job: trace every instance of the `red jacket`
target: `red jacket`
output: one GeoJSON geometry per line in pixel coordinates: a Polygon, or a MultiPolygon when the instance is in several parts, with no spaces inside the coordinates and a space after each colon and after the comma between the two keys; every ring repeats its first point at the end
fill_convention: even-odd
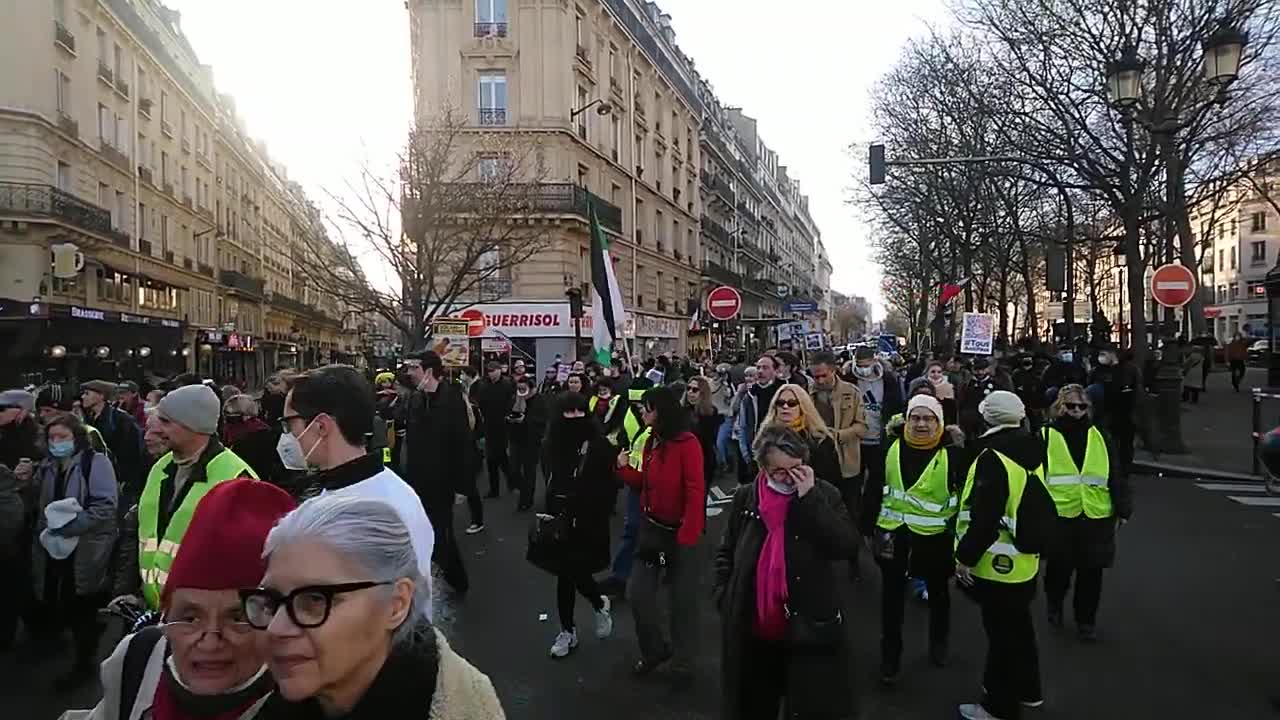
{"type": "Polygon", "coordinates": [[[683,432],[671,440],[657,444],[652,436],[644,450],[643,471],[637,471],[629,465],[618,470],[626,485],[641,491],[641,503],[655,519],[666,524],[680,523],[677,539],[681,546],[692,546],[697,543],[705,528],[705,487],[702,452],[699,442],[692,433],[683,432]]]}

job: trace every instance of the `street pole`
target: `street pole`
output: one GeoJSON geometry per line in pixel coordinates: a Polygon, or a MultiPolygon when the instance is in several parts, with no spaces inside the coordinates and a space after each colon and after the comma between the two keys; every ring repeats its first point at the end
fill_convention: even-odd
{"type": "Polygon", "coordinates": [[[576,315],[573,319],[574,323],[574,361],[581,359],[580,351],[581,343],[581,317],[576,315]]]}

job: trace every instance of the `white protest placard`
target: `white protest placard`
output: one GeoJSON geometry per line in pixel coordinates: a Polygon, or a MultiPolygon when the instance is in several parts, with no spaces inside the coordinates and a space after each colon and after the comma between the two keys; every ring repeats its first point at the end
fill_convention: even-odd
{"type": "Polygon", "coordinates": [[[987,313],[963,313],[962,320],[960,352],[964,354],[985,355],[991,355],[993,351],[996,318],[995,314],[987,313]]]}

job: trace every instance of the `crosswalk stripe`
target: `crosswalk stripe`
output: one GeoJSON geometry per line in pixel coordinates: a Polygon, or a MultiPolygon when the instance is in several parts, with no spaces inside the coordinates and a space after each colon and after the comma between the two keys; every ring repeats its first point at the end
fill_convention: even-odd
{"type": "Polygon", "coordinates": [[[1234,501],[1249,506],[1272,507],[1280,507],[1280,497],[1258,496],[1227,496],[1234,501]]]}
{"type": "Polygon", "coordinates": [[[1196,483],[1196,486],[1205,490],[1217,492],[1240,493],[1261,493],[1265,492],[1265,487],[1260,483],[1196,483]]]}

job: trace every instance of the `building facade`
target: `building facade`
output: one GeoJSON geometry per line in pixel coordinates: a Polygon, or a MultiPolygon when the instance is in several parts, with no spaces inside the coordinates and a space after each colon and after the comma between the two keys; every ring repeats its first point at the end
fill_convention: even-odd
{"type": "Polygon", "coordinates": [[[1247,337],[1264,338],[1268,335],[1268,306],[1264,278],[1280,259],[1280,217],[1271,199],[1280,200],[1280,165],[1275,165],[1269,174],[1263,173],[1256,185],[1242,180],[1217,203],[1202,203],[1192,215],[1191,220],[1200,251],[1201,287],[1208,330],[1221,342],[1226,343],[1238,333],[1247,337]]]}
{"type": "MultiPolygon", "coordinates": [[[[540,204],[551,242],[548,251],[512,270],[498,292],[473,308],[485,318],[561,317],[547,306],[565,304],[565,292],[575,288],[590,298],[588,202],[598,210],[628,314],[627,334],[639,356],[696,351],[727,336],[735,344],[759,330],[762,343],[794,289],[813,296],[816,283],[816,229],[808,216],[807,201],[755,133],[741,138],[737,124],[755,126],[741,111],[725,110],[676,43],[670,20],[654,3],[637,0],[588,0],[530,3],[501,0],[409,0],[415,110],[420,121],[438,116],[446,107],[461,112],[477,134],[501,132],[536,139],[545,157],[548,202],[540,204]],[[745,299],[740,321],[704,333],[694,319],[709,289],[721,283],[737,286],[745,299]]],[[[517,336],[511,340],[543,364],[556,355],[571,356],[573,329],[557,324],[537,341],[517,336]]],[[[486,325],[495,336],[506,331],[486,325]]]]}
{"type": "Polygon", "coordinates": [[[210,66],[201,64],[180,28],[180,16],[155,0],[36,0],[18,3],[0,32],[0,343],[9,349],[4,382],[72,380],[96,377],[146,378],[185,370],[254,386],[276,365],[304,365],[353,357],[357,349],[343,329],[344,312],[329,299],[309,296],[304,279],[294,276],[289,259],[291,236],[316,230],[305,214],[306,199],[261,145],[248,138],[231,98],[216,91],[210,66]]]}

